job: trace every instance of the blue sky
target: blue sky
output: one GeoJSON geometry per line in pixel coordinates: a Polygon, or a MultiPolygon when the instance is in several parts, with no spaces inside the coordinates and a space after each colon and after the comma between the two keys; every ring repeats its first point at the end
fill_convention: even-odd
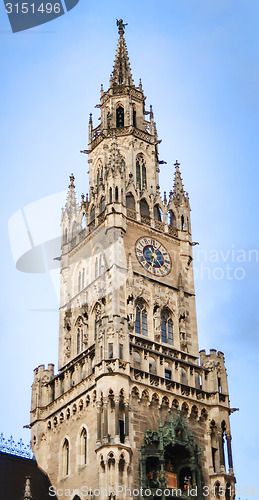
{"type": "MultiPolygon", "coordinates": [[[[29,431],[22,428],[29,423],[30,391],[34,368],[42,363],[57,362],[58,330],[58,301],[50,274],[30,274],[17,271],[12,254],[7,224],[14,213],[41,199],[60,193],[42,203],[43,208],[33,205],[21,212],[35,216],[30,224],[38,223],[35,238],[39,240],[51,225],[51,235],[59,230],[60,209],[71,171],[75,175],[78,196],[89,191],[86,156],[78,152],[87,146],[89,112],[93,112],[94,122],[98,124],[98,112],[94,107],[99,101],[101,83],[107,88],[117,45],[116,17],[127,21],[126,37],[135,84],[141,77],[148,105],[153,105],[159,136],[163,141],[160,147],[160,158],[168,162],[161,167],[161,191],[170,191],[173,181],[173,162],[180,160],[183,179],[191,201],[193,239],[201,244],[194,249],[196,276],[197,311],[200,348],[217,348],[225,353],[229,382],[231,406],[241,408],[231,418],[235,472],[241,491],[239,496],[248,498],[258,476],[259,462],[256,438],[258,403],[258,254],[250,252],[258,249],[258,187],[259,37],[258,33],[259,3],[251,0],[166,0],[118,1],[91,3],[81,0],[77,6],[64,16],[33,30],[12,34],[3,7],[0,14],[1,162],[2,183],[1,198],[2,255],[1,331],[0,335],[2,412],[0,429],[5,435],[30,441],[29,431]]],[[[12,246],[18,248],[21,242],[19,234],[13,235],[12,246]]]]}

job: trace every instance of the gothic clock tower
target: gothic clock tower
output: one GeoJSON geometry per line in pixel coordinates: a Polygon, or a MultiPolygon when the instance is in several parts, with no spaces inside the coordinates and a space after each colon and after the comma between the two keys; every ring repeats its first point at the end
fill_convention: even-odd
{"type": "Polygon", "coordinates": [[[159,142],[152,107],[147,112],[141,80],[137,87],[133,81],[124,34],[125,26],[120,19],[117,53],[108,91],[101,89],[100,110],[100,124],[94,128],[90,114],[88,155],[89,167],[89,195],[82,195],[81,204],[76,201],[74,178],[71,174],[66,205],[62,213],[61,282],[59,345],[59,366],[56,375],[52,364],[35,369],[32,390],[31,421],[33,451],[39,464],[46,472],[59,498],[79,499],[99,496],[104,499],[134,497],[149,496],[160,497],[175,489],[184,499],[191,495],[200,498],[234,498],[234,481],[229,420],[230,412],[227,378],[223,353],[212,350],[208,354],[198,349],[192,257],[192,240],[189,198],[183,187],[179,166],[176,160],[173,189],[162,197],[159,188],[159,142]]]}

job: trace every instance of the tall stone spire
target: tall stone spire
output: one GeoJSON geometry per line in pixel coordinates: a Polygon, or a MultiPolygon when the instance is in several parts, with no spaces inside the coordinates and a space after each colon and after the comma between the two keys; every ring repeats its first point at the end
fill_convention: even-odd
{"type": "Polygon", "coordinates": [[[75,192],[75,187],[74,182],[75,178],[73,174],[71,174],[70,179],[70,183],[68,189],[68,193],[65,208],[69,216],[73,216],[77,208],[77,204],[75,192]]]}
{"type": "Polygon", "coordinates": [[[27,476],[26,479],[25,488],[24,493],[23,500],[32,500],[31,487],[31,480],[30,476],[27,476]]]}
{"type": "Polygon", "coordinates": [[[113,71],[110,80],[110,86],[113,87],[117,85],[134,85],[130,65],[126,43],[124,37],[124,31],[126,24],[124,24],[122,19],[116,21],[117,22],[119,37],[116,55],[113,71]]]}
{"type": "Polygon", "coordinates": [[[175,204],[180,204],[183,198],[185,199],[185,192],[184,192],[182,180],[179,167],[180,165],[176,159],[175,168],[174,181],[173,196],[173,197],[175,204]]]}

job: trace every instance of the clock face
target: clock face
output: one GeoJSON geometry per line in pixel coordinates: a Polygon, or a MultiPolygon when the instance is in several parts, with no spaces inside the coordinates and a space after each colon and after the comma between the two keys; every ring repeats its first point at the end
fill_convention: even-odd
{"type": "Polygon", "coordinates": [[[171,268],[171,259],[169,254],[166,249],[161,243],[154,239],[150,237],[142,237],[137,240],[135,247],[136,255],[138,260],[145,270],[156,276],[165,276],[170,272],[171,268]]]}

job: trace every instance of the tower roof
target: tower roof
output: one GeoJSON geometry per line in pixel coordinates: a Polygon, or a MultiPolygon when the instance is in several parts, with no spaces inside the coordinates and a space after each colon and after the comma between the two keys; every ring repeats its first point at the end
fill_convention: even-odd
{"type": "Polygon", "coordinates": [[[124,24],[122,19],[117,20],[117,24],[118,28],[119,36],[115,61],[112,74],[111,73],[110,83],[111,87],[118,85],[134,85],[130,65],[127,48],[124,36],[124,33],[126,24],[124,24]]]}

